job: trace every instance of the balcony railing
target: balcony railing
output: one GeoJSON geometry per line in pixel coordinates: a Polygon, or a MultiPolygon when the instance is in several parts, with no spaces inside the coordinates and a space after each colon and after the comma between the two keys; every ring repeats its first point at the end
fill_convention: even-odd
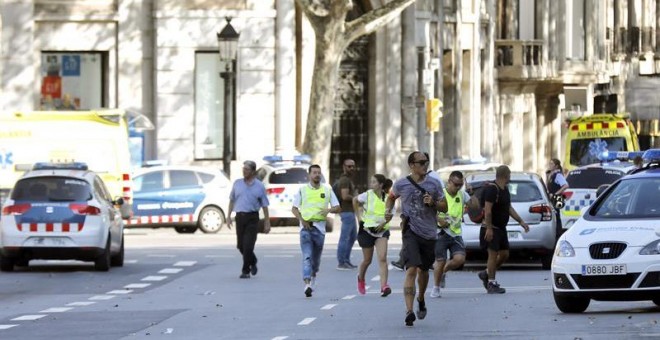
{"type": "Polygon", "coordinates": [[[519,40],[496,40],[495,43],[496,56],[495,65],[498,70],[498,78],[528,79],[541,79],[556,76],[556,70],[553,63],[545,64],[542,57],[543,51],[543,41],[539,40],[531,40],[527,41],[519,40]]]}

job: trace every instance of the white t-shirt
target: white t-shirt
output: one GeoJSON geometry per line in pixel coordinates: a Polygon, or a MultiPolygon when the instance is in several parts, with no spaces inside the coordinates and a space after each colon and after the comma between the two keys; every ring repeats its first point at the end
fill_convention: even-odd
{"type": "MultiPolygon", "coordinates": [[[[339,206],[339,202],[336,196],[331,188],[327,185],[321,184],[320,186],[327,189],[330,193],[330,207],[339,206]]],[[[300,208],[302,201],[301,195],[302,187],[296,193],[293,198],[292,205],[297,208],[300,208]]],[[[312,223],[318,230],[325,234],[326,221],[316,221],[312,223]]],[[[302,229],[303,227],[302,223],[299,223],[299,229],[302,229]]],[[[308,182],[306,185],[312,187],[308,182]]]]}

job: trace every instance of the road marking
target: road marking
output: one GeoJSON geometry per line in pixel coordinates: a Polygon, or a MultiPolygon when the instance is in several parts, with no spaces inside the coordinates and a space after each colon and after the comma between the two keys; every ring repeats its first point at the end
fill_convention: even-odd
{"type": "Polygon", "coordinates": [[[233,258],[237,256],[232,255],[206,255],[203,257],[210,258],[233,258]]]}
{"type": "Polygon", "coordinates": [[[129,294],[133,292],[133,290],[125,289],[123,290],[114,290],[104,293],[107,294],[119,294],[117,295],[129,294]]]}
{"type": "Polygon", "coordinates": [[[56,308],[51,308],[40,311],[39,313],[59,313],[68,311],[74,309],[71,307],[54,307],[56,308]]]}
{"type": "Polygon", "coordinates": [[[182,266],[187,267],[195,265],[198,262],[196,261],[178,261],[180,262],[176,262],[173,266],[182,266]]]}
{"type": "Polygon", "coordinates": [[[138,260],[124,260],[125,263],[128,263],[133,264],[138,263],[138,260]]]}
{"type": "Polygon", "coordinates": [[[150,283],[131,283],[133,284],[129,284],[125,286],[123,287],[129,289],[141,288],[145,288],[151,285],[150,283]]]}
{"type": "Polygon", "coordinates": [[[335,307],[337,305],[335,304],[328,304],[326,305],[322,307],[321,306],[321,310],[329,310],[335,307]]]}
{"type": "Polygon", "coordinates": [[[265,258],[292,258],[295,256],[293,255],[264,255],[265,258]]]}
{"type": "Polygon", "coordinates": [[[312,323],[316,318],[314,317],[309,317],[311,318],[306,318],[302,320],[302,321],[297,324],[299,325],[308,325],[312,323]]]}
{"type": "Polygon", "coordinates": [[[67,304],[65,305],[68,306],[88,306],[93,304],[97,302],[89,301],[81,301],[79,302],[75,302],[67,304]]]}
{"type": "Polygon", "coordinates": [[[284,340],[288,338],[288,336],[278,336],[271,339],[272,340],[284,340]]]}
{"type": "Polygon", "coordinates": [[[378,275],[377,275],[370,280],[372,281],[378,281],[380,280],[380,276],[378,275]]]}
{"type": "Polygon", "coordinates": [[[5,325],[0,325],[0,330],[8,329],[19,325],[15,324],[3,324],[5,325]]]}
{"type": "Polygon", "coordinates": [[[343,296],[342,300],[349,300],[354,298],[356,296],[354,295],[348,295],[344,297],[343,296]]]}
{"type": "Polygon", "coordinates": [[[141,281],[160,281],[164,280],[168,278],[168,276],[148,276],[146,277],[141,279],[141,281]]]}
{"type": "Polygon", "coordinates": [[[166,268],[161,270],[157,273],[162,274],[176,274],[182,271],[184,269],[178,268],[166,268]]]}
{"type": "Polygon", "coordinates": [[[146,256],[148,257],[165,258],[174,258],[175,256],[176,255],[166,254],[150,254],[146,256]]]}
{"type": "Polygon", "coordinates": [[[90,296],[89,300],[109,300],[115,297],[115,295],[99,295],[91,297],[90,296]]]}
{"type": "Polygon", "coordinates": [[[10,320],[13,321],[27,321],[36,320],[42,318],[46,316],[47,315],[44,314],[40,315],[24,315],[10,320]]]}

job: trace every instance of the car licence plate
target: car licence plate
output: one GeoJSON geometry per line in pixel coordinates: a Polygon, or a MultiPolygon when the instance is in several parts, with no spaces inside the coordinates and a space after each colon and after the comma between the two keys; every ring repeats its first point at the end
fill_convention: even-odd
{"type": "Polygon", "coordinates": [[[43,247],[53,247],[62,246],[66,245],[66,241],[64,238],[58,237],[37,237],[31,239],[32,246],[43,247]]]}
{"type": "Polygon", "coordinates": [[[627,269],[625,264],[603,264],[601,265],[582,265],[582,275],[585,276],[611,275],[627,275],[627,269]]]}
{"type": "Polygon", "coordinates": [[[507,232],[508,236],[508,239],[511,240],[518,240],[522,239],[522,235],[520,232],[516,231],[509,231],[507,232]]]}

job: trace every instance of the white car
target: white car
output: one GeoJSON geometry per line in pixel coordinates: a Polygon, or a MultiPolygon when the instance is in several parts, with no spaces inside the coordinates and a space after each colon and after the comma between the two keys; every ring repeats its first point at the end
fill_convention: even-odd
{"type": "Polygon", "coordinates": [[[125,221],[127,228],[153,228],[166,227],[173,228],[180,233],[193,233],[198,229],[205,233],[217,233],[225,225],[229,203],[229,196],[231,189],[231,184],[225,173],[218,169],[195,166],[171,166],[165,165],[141,169],[133,175],[133,217],[125,221]]]}
{"type": "MultiPolygon", "coordinates": [[[[297,226],[299,222],[294,216],[291,211],[292,207],[293,198],[300,189],[302,185],[309,183],[308,170],[310,165],[308,156],[302,155],[298,155],[288,160],[284,160],[279,156],[267,156],[263,158],[267,163],[260,167],[257,171],[256,176],[265,186],[269,203],[269,215],[271,226],[286,225],[297,226]]],[[[326,231],[330,233],[333,229],[333,217],[328,217],[326,225],[326,231]]],[[[263,231],[263,214],[260,209],[260,215],[259,232],[263,231]]],[[[320,182],[325,183],[324,177],[322,177],[320,182]]]]}
{"type": "Polygon", "coordinates": [[[0,271],[12,271],[15,265],[26,267],[31,259],[73,259],[85,261],[94,261],[96,270],[107,271],[112,266],[123,266],[124,258],[124,242],[122,218],[118,207],[124,203],[122,198],[113,199],[101,178],[96,173],[89,171],[84,163],[51,164],[47,163],[37,163],[32,170],[27,172],[17,181],[3,207],[0,219],[0,271]]]}
{"type": "Polygon", "coordinates": [[[611,185],[558,240],[551,271],[554,300],[559,310],[565,313],[581,313],[587,309],[591,300],[614,301],[626,301],[649,300],[660,307],[660,169],[657,164],[645,170],[623,177],[611,185]]]}

